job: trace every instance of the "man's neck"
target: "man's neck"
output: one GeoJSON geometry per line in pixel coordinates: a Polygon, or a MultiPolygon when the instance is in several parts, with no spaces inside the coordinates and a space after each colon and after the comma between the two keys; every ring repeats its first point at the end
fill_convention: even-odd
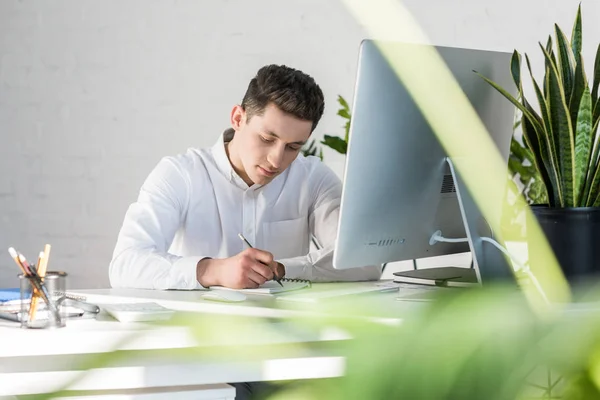
{"type": "Polygon", "coordinates": [[[224,143],[225,147],[225,151],[228,159],[232,167],[239,177],[250,187],[255,184],[250,179],[244,169],[239,154],[238,150],[236,145],[235,136],[228,142],[224,143]]]}

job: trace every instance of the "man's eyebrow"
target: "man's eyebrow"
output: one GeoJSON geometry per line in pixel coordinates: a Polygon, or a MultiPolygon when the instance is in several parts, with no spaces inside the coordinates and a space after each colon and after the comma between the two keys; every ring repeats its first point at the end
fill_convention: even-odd
{"type": "MultiPolygon", "coordinates": [[[[271,131],[266,131],[265,133],[276,138],[280,138],[277,134],[271,131]]],[[[307,142],[305,141],[299,141],[290,143],[288,144],[299,145],[303,145],[307,142]]]]}

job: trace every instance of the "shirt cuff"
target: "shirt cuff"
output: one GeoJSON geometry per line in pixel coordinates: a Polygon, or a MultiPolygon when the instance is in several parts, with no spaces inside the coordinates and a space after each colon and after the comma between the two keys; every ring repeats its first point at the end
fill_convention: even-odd
{"type": "Polygon", "coordinates": [[[176,261],[173,265],[174,269],[177,271],[178,275],[175,279],[176,281],[173,286],[177,288],[190,290],[195,289],[202,289],[203,287],[197,280],[197,264],[203,258],[196,256],[192,256],[190,257],[183,257],[176,261]]]}
{"type": "Polygon", "coordinates": [[[308,262],[305,257],[296,257],[294,258],[282,259],[277,261],[284,265],[286,274],[285,273],[285,278],[294,279],[303,279],[312,280],[312,266],[308,262]]]}

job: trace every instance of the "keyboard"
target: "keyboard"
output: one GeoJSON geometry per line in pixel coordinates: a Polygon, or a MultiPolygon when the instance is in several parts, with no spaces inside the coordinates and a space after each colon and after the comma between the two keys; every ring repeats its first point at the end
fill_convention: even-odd
{"type": "Polygon", "coordinates": [[[121,322],[144,322],[160,320],[167,320],[171,318],[175,311],[153,302],[144,302],[142,303],[118,303],[101,305],[101,308],[114,318],[121,322]]]}

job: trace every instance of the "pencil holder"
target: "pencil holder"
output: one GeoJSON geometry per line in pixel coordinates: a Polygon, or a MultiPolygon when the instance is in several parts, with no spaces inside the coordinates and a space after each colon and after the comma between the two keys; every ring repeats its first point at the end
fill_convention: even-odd
{"type": "Polygon", "coordinates": [[[19,275],[20,283],[21,308],[20,319],[22,328],[36,328],[40,329],[49,328],[59,328],[65,326],[65,317],[63,312],[61,312],[61,305],[66,295],[66,281],[67,273],[60,271],[48,271],[42,280],[44,292],[40,294],[40,287],[39,282],[28,276],[19,275]],[[44,298],[44,293],[50,301],[51,305],[47,304],[44,298]]]}

